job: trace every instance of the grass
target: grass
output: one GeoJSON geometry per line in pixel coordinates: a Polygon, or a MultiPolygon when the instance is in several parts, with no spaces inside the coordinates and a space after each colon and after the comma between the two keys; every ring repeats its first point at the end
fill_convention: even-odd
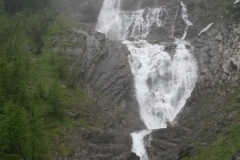
{"type": "Polygon", "coordinates": [[[203,0],[194,2],[196,1],[194,0],[185,0],[185,4],[186,3],[190,14],[196,9],[195,7],[203,9],[205,12],[199,17],[199,21],[196,23],[200,23],[206,25],[210,23],[218,24],[223,22],[226,17],[228,16],[227,13],[228,9],[233,6],[234,1],[232,0],[231,1],[227,0],[203,0]]]}
{"type": "MultiPolygon", "coordinates": [[[[62,41],[61,36],[77,37],[71,31],[71,27],[76,27],[80,25],[61,15],[54,18],[41,13],[20,19],[19,23],[15,24],[15,19],[20,18],[16,16],[8,21],[7,18],[3,17],[7,25],[1,31],[10,26],[8,35],[6,33],[6,39],[1,40],[2,44],[0,46],[2,51],[0,58],[2,78],[0,75],[1,105],[1,125],[1,130],[7,122],[15,122],[15,112],[10,113],[9,109],[23,114],[22,122],[13,127],[22,129],[27,131],[18,135],[19,132],[13,135],[17,137],[26,137],[26,141],[19,141],[24,144],[18,146],[19,150],[10,148],[15,148],[15,143],[11,144],[9,142],[16,139],[6,136],[13,131],[9,129],[2,130],[0,136],[7,140],[0,145],[10,149],[6,151],[0,150],[1,154],[5,155],[22,156],[22,151],[21,146],[23,146],[27,156],[32,157],[33,155],[40,158],[33,159],[65,159],[68,155],[72,155],[81,141],[81,135],[79,135],[79,127],[84,128],[85,131],[101,128],[105,123],[107,113],[102,111],[93,98],[88,95],[84,88],[80,88],[78,84],[81,80],[78,75],[81,64],[81,60],[79,56],[64,52],[64,49],[78,45],[77,47],[82,48],[77,44],[73,44],[67,40],[58,44],[59,49],[65,48],[56,52],[53,51],[54,46],[52,45],[58,37],[62,41]],[[36,26],[41,26],[41,28],[36,29],[36,26]],[[33,151],[32,148],[40,148],[33,151]],[[31,147],[36,145],[38,147],[31,147]]],[[[94,90],[93,94],[101,98],[94,90]]]]}
{"type": "MultiPolygon", "coordinates": [[[[70,55],[61,51],[54,53],[49,45],[49,40],[54,40],[56,36],[64,33],[71,27],[80,25],[72,21],[61,15],[58,15],[54,21],[49,24],[46,34],[43,38],[45,46],[42,49],[42,54],[32,54],[31,51],[28,51],[23,47],[27,44],[31,44],[31,42],[28,38],[23,36],[18,43],[24,51],[26,58],[26,62],[29,63],[27,86],[26,87],[33,97],[39,97],[35,104],[43,123],[44,132],[52,153],[58,153],[58,155],[64,157],[73,154],[77,142],[75,137],[77,128],[81,126],[88,130],[92,130],[101,126],[105,123],[105,119],[103,118],[103,112],[100,111],[94,100],[86,94],[86,92],[77,86],[78,80],[73,85],[69,85],[70,76],[78,77],[75,75],[70,75],[69,68],[76,59],[75,55],[70,55]],[[49,88],[51,88],[52,84],[56,84],[58,87],[59,104],[61,115],[57,117],[49,113],[50,107],[48,101],[49,88]],[[76,118],[72,119],[69,116],[70,113],[76,114],[76,118]]],[[[72,46],[71,42],[57,44],[61,47],[70,47],[72,46]]],[[[81,65],[79,60],[75,65],[76,68],[81,65]]],[[[47,159],[54,156],[49,155],[47,159]]],[[[78,74],[74,72],[70,74],[78,74]]]]}
{"type": "Polygon", "coordinates": [[[47,35],[51,36],[56,34],[60,34],[66,32],[67,29],[75,27],[80,27],[81,25],[81,23],[76,22],[61,14],[59,15],[57,15],[51,23],[50,21],[48,28],[47,35]]]}
{"type": "Polygon", "coordinates": [[[217,160],[221,159],[224,160],[231,159],[232,157],[240,147],[240,137],[239,139],[240,131],[240,125],[239,127],[238,122],[240,119],[239,117],[238,119],[234,121],[226,128],[228,131],[224,133],[221,133],[214,142],[210,144],[203,148],[203,150],[195,157],[191,159],[194,160],[201,160],[205,159],[212,160],[217,160]]]}
{"type": "MultiPolygon", "coordinates": [[[[221,93],[225,92],[227,94],[224,96],[213,94],[208,99],[203,107],[199,111],[199,113],[208,112],[213,110],[217,110],[212,116],[206,117],[202,120],[203,126],[201,127],[197,127],[195,132],[199,133],[194,137],[194,149],[195,153],[191,156],[185,157],[181,159],[186,160],[201,160],[205,159],[210,160],[220,160],[218,159],[224,160],[231,159],[234,154],[240,149],[240,127],[239,123],[240,121],[240,117],[236,116],[233,120],[226,120],[227,124],[223,125],[219,133],[212,132],[217,135],[215,137],[216,139],[212,141],[206,139],[207,134],[211,132],[214,125],[215,125],[224,117],[226,117],[233,112],[240,111],[240,104],[237,98],[240,94],[240,88],[233,87],[227,84],[222,86],[219,92],[221,93]],[[233,93],[226,91],[230,89],[231,90],[235,90],[233,93]],[[205,145],[201,144],[201,142],[205,142],[205,145]]],[[[191,138],[184,143],[189,143],[191,138]]]]}
{"type": "MultiPolygon", "coordinates": [[[[61,54],[55,55],[54,60],[52,60],[52,53],[44,49],[40,55],[34,55],[32,58],[32,66],[30,72],[31,77],[30,84],[33,85],[34,90],[36,90],[36,86],[39,81],[43,84],[43,89],[46,93],[49,87],[50,88],[52,83],[58,83],[61,98],[61,102],[59,102],[63,105],[64,111],[64,117],[58,121],[48,117],[50,123],[46,123],[46,128],[49,129],[49,132],[53,132],[52,135],[58,135],[57,132],[61,133],[58,128],[64,126],[71,131],[71,127],[75,124],[79,125],[88,129],[92,129],[92,128],[101,126],[102,121],[100,121],[101,113],[95,111],[93,107],[97,107],[94,100],[87,95],[84,91],[77,87],[68,87],[66,80],[61,80],[56,72],[56,68],[62,55],[61,54]],[[79,115],[77,119],[71,120],[66,117],[70,112],[79,115]]],[[[45,103],[42,103],[41,111],[44,115],[47,111],[49,106],[45,103]]],[[[68,67],[66,66],[60,66],[63,67],[68,67]]],[[[67,65],[66,63],[63,65],[67,65]]]]}
{"type": "Polygon", "coordinates": [[[67,28],[77,27],[81,26],[81,24],[77,22],[72,20],[68,17],[62,14],[59,15],[55,17],[57,23],[58,21],[58,25],[59,23],[62,27],[67,28]]]}

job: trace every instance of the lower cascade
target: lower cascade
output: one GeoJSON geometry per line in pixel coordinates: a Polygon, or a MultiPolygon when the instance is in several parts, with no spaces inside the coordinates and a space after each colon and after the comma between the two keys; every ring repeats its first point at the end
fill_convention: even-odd
{"type": "Polygon", "coordinates": [[[135,82],[136,95],[139,105],[139,112],[142,120],[146,126],[146,130],[131,133],[133,141],[132,150],[134,152],[139,156],[141,160],[149,160],[145,146],[147,143],[144,137],[149,134],[155,129],[166,128],[166,123],[169,121],[173,121],[176,116],[184,105],[188,97],[189,98],[197,80],[197,63],[191,53],[185,46],[191,44],[183,39],[185,39],[188,27],[192,25],[188,18],[186,6],[182,3],[182,18],[186,26],[182,39],[174,38],[174,44],[176,47],[174,54],[167,53],[163,45],[157,44],[152,44],[143,39],[149,34],[149,33],[153,25],[160,27],[164,25],[166,18],[163,13],[166,12],[166,8],[162,7],[150,9],[151,8],[142,9],[135,11],[120,11],[120,0],[105,0],[102,9],[100,13],[96,30],[105,34],[109,39],[122,40],[122,43],[126,44],[131,54],[129,56],[129,61],[135,82]],[[128,40],[131,36],[133,40],[128,40]]]}
{"type": "Polygon", "coordinates": [[[187,98],[190,97],[191,92],[194,87],[197,77],[197,67],[196,62],[185,46],[186,41],[177,41],[175,42],[177,46],[175,55],[172,57],[168,53],[164,51],[164,47],[160,45],[153,45],[144,40],[143,40],[133,42],[125,41],[123,42],[127,44],[131,54],[129,57],[129,62],[131,65],[131,70],[134,75],[135,79],[135,83],[137,98],[139,103],[140,111],[140,115],[142,120],[147,127],[148,131],[143,131],[137,132],[132,134],[133,140],[133,151],[143,160],[147,159],[146,156],[145,150],[142,150],[141,144],[145,144],[142,142],[135,142],[140,139],[135,137],[143,137],[149,133],[154,129],[166,128],[166,121],[172,121],[180,110],[184,105],[187,98]]]}

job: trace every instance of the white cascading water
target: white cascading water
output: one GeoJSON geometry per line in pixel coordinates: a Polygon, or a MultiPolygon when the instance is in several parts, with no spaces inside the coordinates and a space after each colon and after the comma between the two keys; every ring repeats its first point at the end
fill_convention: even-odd
{"type": "Polygon", "coordinates": [[[208,31],[209,29],[214,23],[210,23],[209,25],[199,32],[198,36],[199,36],[203,33],[208,31]]]}
{"type": "Polygon", "coordinates": [[[132,151],[136,153],[142,160],[148,160],[148,156],[145,147],[146,143],[143,138],[147,135],[150,134],[153,129],[166,128],[166,122],[174,120],[175,117],[184,105],[187,99],[191,94],[197,79],[197,64],[194,58],[185,46],[185,45],[189,43],[184,40],[186,36],[188,27],[192,25],[188,18],[186,6],[182,3],[182,18],[186,25],[185,30],[181,39],[175,39],[176,49],[176,53],[172,56],[164,50],[164,46],[157,44],[149,44],[144,38],[149,34],[150,30],[153,25],[160,27],[165,24],[165,12],[167,11],[165,7],[153,8],[154,9],[147,8],[134,11],[120,11],[120,0],[105,0],[102,9],[100,13],[96,30],[105,34],[109,38],[115,40],[121,40],[127,45],[130,52],[129,61],[135,81],[136,95],[139,105],[140,116],[147,128],[146,130],[131,133],[133,141],[132,151]],[[126,39],[132,36],[135,40],[131,41],[126,39]]]}

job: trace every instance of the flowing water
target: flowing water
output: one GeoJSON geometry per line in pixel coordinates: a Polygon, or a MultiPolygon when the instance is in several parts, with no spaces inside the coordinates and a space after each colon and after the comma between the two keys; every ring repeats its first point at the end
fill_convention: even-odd
{"type": "Polygon", "coordinates": [[[146,135],[150,134],[153,129],[166,128],[166,122],[174,120],[175,117],[184,105],[187,99],[190,95],[195,85],[197,78],[197,65],[195,60],[189,50],[185,46],[190,44],[184,40],[189,26],[193,25],[188,19],[187,10],[186,6],[181,2],[181,8],[182,18],[184,21],[186,26],[182,38],[180,39],[175,38],[176,49],[176,53],[172,55],[166,52],[163,45],[149,43],[144,39],[149,33],[152,26],[160,27],[165,25],[167,8],[165,7],[140,9],[136,11],[120,11],[120,0],[105,0],[100,14],[96,30],[105,34],[109,38],[115,40],[122,40],[123,43],[127,45],[130,52],[129,61],[135,82],[136,95],[139,105],[139,109],[140,117],[147,127],[146,130],[135,132],[131,134],[133,141],[132,151],[136,153],[142,160],[149,160],[145,148],[147,142],[143,139],[146,135]],[[131,41],[126,39],[131,37],[135,39],[131,41]]]}

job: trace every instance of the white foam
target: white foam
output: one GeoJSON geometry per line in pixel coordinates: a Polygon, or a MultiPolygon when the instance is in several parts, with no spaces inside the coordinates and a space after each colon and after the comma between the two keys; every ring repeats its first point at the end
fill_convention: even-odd
{"type": "Polygon", "coordinates": [[[131,134],[133,141],[132,151],[136,153],[142,160],[148,160],[147,151],[146,153],[145,146],[144,137],[150,133],[152,129],[166,128],[166,122],[174,119],[177,114],[185,104],[186,100],[190,95],[195,85],[197,78],[197,65],[193,56],[186,47],[187,43],[185,40],[189,26],[193,25],[188,19],[187,8],[181,1],[182,11],[182,18],[186,25],[183,35],[181,39],[175,39],[176,49],[176,53],[172,55],[166,52],[163,45],[153,44],[148,43],[144,38],[148,35],[153,25],[160,27],[165,24],[165,18],[164,14],[166,11],[166,7],[140,9],[136,11],[120,11],[120,0],[105,0],[99,18],[97,26],[97,31],[104,33],[108,38],[113,39],[123,40],[123,43],[126,44],[131,54],[129,56],[129,61],[135,82],[136,95],[139,105],[140,117],[147,127],[148,130],[144,130],[139,132],[135,132],[131,134]],[[130,37],[141,40],[130,41],[126,39],[130,37]]]}
{"type": "Polygon", "coordinates": [[[164,23],[165,18],[164,13],[166,12],[166,8],[165,7],[153,8],[154,9],[146,8],[135,11],[120,11],[119,6],[120,8],[120,1],[118,0],[105,0],[103,6],[104,9],[101,10],[96,28],[96,30],[102,33],[103,33],[109,38],[113,40],[125,40],[130,37],[141,39],[145,38],[149,33],[152,26],[155,25],[159,27],[165,24],[164,23]]]}
{"type": "Polygon", "coordinates": [[[209,30],[209,28],[215,23],[211,23],[201,31],[200,32],[198,35],[199,36],[203,33],[209,30]]]}
{"type": "Polygon", "coordinates": [[[177,46],[176,50],[176,54],[171,59],[171,55],[164,51],[164,46],[158,45],[153,45],[144,40],[134,41],[135,42],[128,41],[124,41],[131,53],[129,57],[129,62],[131,66],[132,73],[134,74],[135,79],[135,83],[136,93],[139,104],[141,117],[148,129],[157,129],[166,127],[166,121],[173,120],[180,109],[184,106],[186,99],[190,96],[191,92],[194,87],[197,77],[197,66],[196,62],[194,58],[186,48],[186,42],[182,41],[177,41],[175,42],[177,46]]]}
{"type": "Polygon", "coordinates": [[[148,160],[147,151],[146,153],[145,144],[146,142],[144,141],[144,137],[152,132],[148,130],[144,130],[142,131],[131,133],[131,135],[133,142],[132,152],[137,153],[135,154],[139,156],[141,160],[148,160]]]}

